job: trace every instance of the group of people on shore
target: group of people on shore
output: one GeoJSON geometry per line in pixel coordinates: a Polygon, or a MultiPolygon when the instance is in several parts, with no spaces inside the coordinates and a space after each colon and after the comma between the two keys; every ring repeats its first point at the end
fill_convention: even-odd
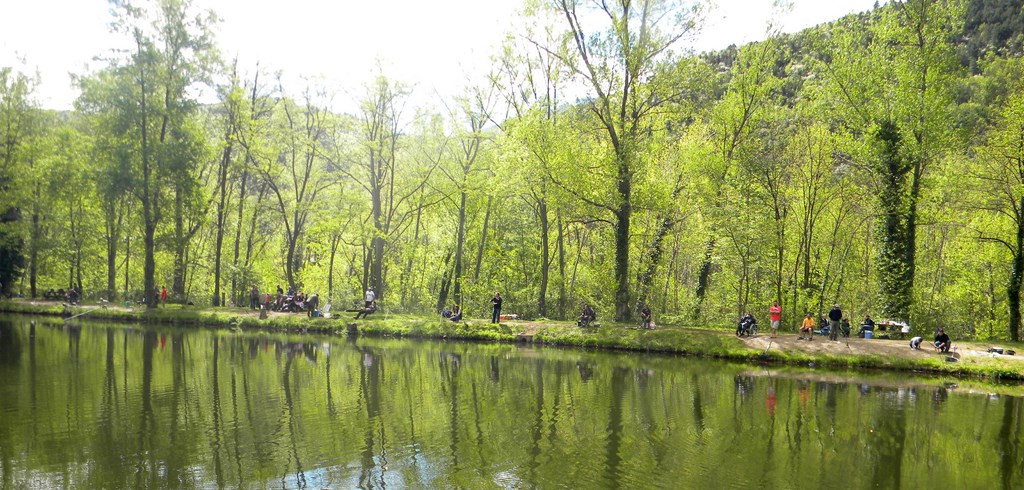
{"type": "MultiPolygon", "coordinates": [[[[944,329],[940,327],[936,331],[933,342],[935,349],[942,353],[948,353],[952,347],[950,337],[944,331],[944,329]]],[[[920,350],[920,346],[923,341],[923,337],[919,336],[915,336],[910,341],[910,348],[914,350],[920,350]]]]}
{"type": "MultiPolygon", "coordinates": [[[[820,322],[816,322],[811,313],[807,312],[800,326],[798,339],[812,341],[815,333],[815,327],[819,327],[818,331],[832,341],[838,341],[839,334],[849,338],[851,331],[849,321],[844,315],[839,304],[834,304],[827,314],[822,316],[820,322]]],[[[757,321],[749,311],[740,318],[737,330],[737,336],[752,335],[756,330],[757,321]]],[[[936,331],[933,343],[938,352],[948,353],[951,347],[950,337],[945,333],[943,328],[939,327],[936,331]]],[[[781,320],[781,308],[776,300],[769,308],[769,316],[771,323],[771,337],[775,339],[781,320]]],[[[866,315],[855,335],[862,338],[870,338],[876,324],[870,315],[866,315]]],[[[910,340],[910,349],[919,350],[924,337],[916,336],[910,340]]],[[[909,326],[904,323],[894,322],[889,325],[897,325],[901,327],[900,333],[909,333],[909,326]]]]}
{"type": "MultiPolygon", "coordinates": [[[[580,309],[580,313],[577,320],[577,326],[583,328],[591,327],[596,325],[597,314],[594,308],[588,303],[581,303],[580,309]]],[[[491,323],[498,323],[502,319],[501,310],[503,301],[500,292],[496,292],[490,301],[491,309],[491,323]]],[[[448,308],[441,309],[440,315],[444,318],[454,322],[461,321],[463,317],[463,311],[457,303],[448,308]]],[[[655,329],[655,324],[653,320],[651,311],[648,305],[644,304],[639,311],[642,329],[655,329]]]]}
{"type": "Polygon", "coordinates": [[[270,292],[262,293],[257,285],[253,284],[250,288],[249,295],[249,308],[255,310],[305,312],[312,318],[319,309],[319,297],[317,293],[307,294],[303,291],[299,291],[293,286],[289,286],[287,292],[278,284],[272,297],[270,292]]]}
{"type": "MultiPolygon", "coordinates": [[[[500,292],[495,292],[494,296],[490,299],[489,303],[491,306],[491,323],[499,323],[501,316],[501,310],[503,301],[500,292]]],[[[459,304],[455,303],[451,308],[444,308],[440,313],[442,317],[453,322],[461,321],[463,317],[463,311],[459,304]]]]}
{"type": "MultiPolygon", "coordinates": [[[[835,303],[827,314],[822,316],[818,323],[816,323],[810,312],[806,313],[800,327],[800,335],[799,339],[813,340],[816,325],[818,328],[818,332],[822,335],[827,336],[829,340],[836,341],[840,335],[848,338],[851,334],[851,330],[849,319],[845,317],[839,305],[835,303]]],[[[871,337],[865,332],[873,332],[875,324],[870,315],[866,315],[855,335],[859,337],[871,337]]]]}

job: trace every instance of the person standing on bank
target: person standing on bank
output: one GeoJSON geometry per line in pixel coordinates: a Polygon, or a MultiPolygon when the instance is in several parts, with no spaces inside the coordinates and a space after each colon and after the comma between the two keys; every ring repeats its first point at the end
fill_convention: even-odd
{"type": "Polygon", "coordinates": [[[842,312],[838,304],[834,304],[832,308],[828,313],[829,325],[830,326],[829,333],[829,340],[836,341],[838,337],[840,326],[840,322],[843,317],[842,312]]]}
{"type": "Polygon", "coordinates": [[[318,305],[319,299],[317,294],[314,293],[307,299],[306,304],[307,312],[307,316],[311,318],[314,316],[314,311],[318,310],[318,305]]]}
{"type": "Polygon", "coordinates": [[[364,308],[370,308],[373,303],[375,299],[375,295],[374,291],[372,287],[367,289],[364,297],[365,303],[364,308]]]}
{"type": "Polygon", "coordinates": [[[166,289],[163,285],[161,288],[160,294],[160,298],[162,305],[162,306],[166,307],[167,299],[168,297],[166,289]]]}
{"type": "Polygon", "coordinates": [[[491,300],[492,308],[492,316],[491,323],[499,323],[500,314],[502,302],[502,299],[500,295],[500,292],[496,292],[494,296],[491,300]]]}
{"type": "Polygon", "coordinates": [[[778,302],[779,301],[775,301],[769,309],[770,329],[771,332],[770,337],[772,338],[776,338],[781,319],[781,308],[778,302]]]}

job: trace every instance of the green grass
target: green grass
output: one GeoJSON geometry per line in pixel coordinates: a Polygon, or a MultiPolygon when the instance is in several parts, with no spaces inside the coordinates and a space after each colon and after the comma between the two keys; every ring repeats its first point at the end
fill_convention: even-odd
{"type": "MultiPolygon", "coordinates": [[[[82,317],[136,323],[286,332],[309,332],[346,335],[355,334],[390,337],[453,339],[500,342],[530,342],[539,344],[585,348],[655,352],[768,364],[818,367],[836,369],[874,369],[917,372],[960,377],[973,377],[994,380],[1024,380],[1024,363],[993,358],[974,358],[950,364],[937,357],[898,357],[850,354],[819,354],[773,349],[766,352],[748,347],[735,337],[719,330],[662,326],[656,330],[641,330],[632,325],[607,324],[595,329],[581,329],[571,322],[545,321],[530,335],[520,335],[523,326],[516,323],[495,325],[482,320],[451,322],[433,316],[376,314],[362,320],[353,320],[350,313],[341,312],[342,318],[311,319],[302,314],[277,315],[261,320],[249,310],[173,306],[151,310],[144,308],[122,309],[87,305],[70,308],[72,314],[88,312],[82,317]]],[[[61,305],[31,304],[21,301],[0,301],[0,311],[41,315],[60,315],[65,311],[61,305]]]]}

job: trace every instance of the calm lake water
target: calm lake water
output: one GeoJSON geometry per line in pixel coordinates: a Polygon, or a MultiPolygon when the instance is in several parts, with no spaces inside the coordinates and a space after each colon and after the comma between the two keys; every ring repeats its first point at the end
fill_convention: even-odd
{"type": "Polygon", "coordinates": [[[1013,396],[967,393],[966,389],[934,380],[910,380],[904,375],[847,378],[821,371],[768,372],[761,368],[673,357],[469,343],[277,335],[61,322],[43,318],[0,317],[0,488],[656,488],[1024,488],[1023,401],[1013,396]]]}

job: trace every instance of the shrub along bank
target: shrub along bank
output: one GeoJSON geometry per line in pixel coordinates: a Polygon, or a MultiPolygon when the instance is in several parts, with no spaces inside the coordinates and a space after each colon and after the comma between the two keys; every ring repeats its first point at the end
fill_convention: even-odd
{"type": "MultiPolygon", "coordinates": [[[[655,352],[773,364],[806,365],[835,369],[863,368],[921,372],[992,379],[1024,380],[1024,361],[998,356],[970,356],[955,362],[946,362],[943,356],[913,356],[890,352],[886,355],[853,351],[846,353],[807,352],[776,343],[765,349],[750,347],[729,332],[660,325],[657,330],[641,330],[632,325],[606,324],[598,328],[582,329],[569,322],[551,321],[518,321],[491,325],[484,319],[453,322],[430,316],[375,314],[366,319],[354,320],[351,313],[343,312],[333,318],[310,318],[300,313],[272,313],[264,319],[254,310],[171,306],[153,309],[116,307],[108,305],[85,305],[66,308],[58,303],[18,301],[0,301],[0,311],[21,314],[67,316],[147,324],[188,326],[285,332],[303,332],[340,335],[362,335],[506,342],[519,342],[587,348],[655,352]]],[[[981,346],[958,343],[962,348],[985,349],[981,346]]],[[[1024,347],[1007,346],[1023,353],[1024,347]]]]}

